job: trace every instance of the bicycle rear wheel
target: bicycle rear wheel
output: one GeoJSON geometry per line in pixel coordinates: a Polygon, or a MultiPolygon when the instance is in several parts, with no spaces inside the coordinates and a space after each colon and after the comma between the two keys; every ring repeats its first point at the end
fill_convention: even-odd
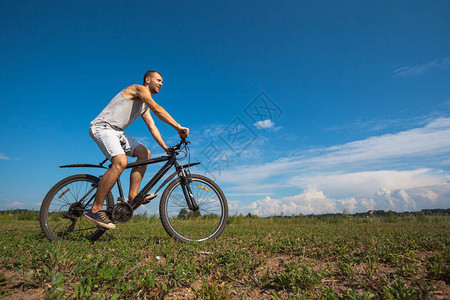
{"type": "Polygon", "coordinates": [[[192,174],[189,186],[196,202],[199,207],[199,211],[190,211],[187,204],[181,185],[181,179],[177,178],[168,185],[161,198],[160,207],[160,216],[163,226],[169,235],[175,239],[182,242],[195,241],[203,241],[216,238],[223,232],[228,218],[228,208],[227,201],[223,193],[216,183],[210,179],[201,175],[192,174]]]}
{"type": "MultiPolygon", "coordinates": [[[[84,239],[88,239],[92,241],[97,240],[105,231],[105,229],[87,220],[83,216],[84,212],[90,209],[93,204],[99,178],[91,175],[83,174],[69,176],[57,183],[47,194],[42,203],[40,211],[40,225],[43,232],[50,240],[84,239]]],[[[110,217],[114,204],[113,195],[109,193],[104,204],[104,209],[110,217]]]]}

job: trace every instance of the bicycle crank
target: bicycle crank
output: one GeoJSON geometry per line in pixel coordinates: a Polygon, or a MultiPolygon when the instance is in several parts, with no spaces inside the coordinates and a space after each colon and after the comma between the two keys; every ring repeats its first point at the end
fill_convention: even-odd
{"type": "Polygon", "coordinates": [[[129,203],[125,202],[118,202],[114,207],[113,211],[112,212],[112,220],[117,222],[120,223],[125,223],[129,221],[132,217],[134,212],[132,207],[129,203]]]}

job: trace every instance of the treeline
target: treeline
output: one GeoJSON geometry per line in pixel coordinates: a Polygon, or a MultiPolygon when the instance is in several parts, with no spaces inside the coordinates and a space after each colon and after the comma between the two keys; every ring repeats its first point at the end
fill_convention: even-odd
{"type": "Polygon", "coordinates": [[[39,220],[39,211],[26,209],[13,209],[9,210],[6,210],[0,211],[0,216],[12,216],[17,219],[20,220],[39,220]]]}
{"type": "Polygon", "coordinates": [[[450,209],[423,209],[423,210],[416,212],[401,212],[389,211],[379,210],[369,211],[365,213],[356,213],[353,215],[358,216],[387,216],[391,215],[406,216],[412,216],[423,215],[436,216],[449,215],[450,213],[450,209]]]}
{"type": "MultiPolygon", "coordinates": [[[[329,218],[346,216],[363,217],[373,217],[396,216],[424,216],[422,215],[431,216],[445,216],[450,215],[450,209],[422,209],[424,210],[413,212],[401,212],[378,210],[373,210],[362,213],[358,213],[350,214],[345,211],[341,213],[312,214],[304,215],[303,214],[297,215],[273,215],[268,218],[329,218]]],[[[12,209],[10,210],[0,210],[0,215],[11,215],[16,216],[20,221],[20,219],[24,220],[39,219],[39,211],[26,209],[12,209]]],[[[241,217],[254,218],[260,218],[259,216],[250,214],[245,215],[247,216],[240,215],[241,217]]],[[[145,214],[142,216],[137,214],[136,216],[146,217],[150,217],[145,214]]]]}
{"type": "MultiPolygon", "coordinates": [[[[395,216],[424,216],[422,215],[431,216],[443,216],[450,215],[450,209],[424,209],[420,211],[410,212],[396,212],[391,210],[387,211],[381,210],[371,210],[366,212],[360,213],[355,213],[351,214],[345,211],[341,213],[310,214],[306,215],[301,214],[297,215],[273,215],[267,218],[300,218],[304,217],[309,218],[320,218],[349,216],[360,217],[370,217],[395,216]]],[[[253,215],[249,213],[244,217],[256,218],[260,217],[256,215],[253,215]]]]}
{"type": "Polygon", "coordinates": [[[39,211],[35,210],[23,209],[11,209],[9,210],[0,210],[0,214],[13,214],[11,215],[20,214],[30,214],[39,215],[39,211]]]}

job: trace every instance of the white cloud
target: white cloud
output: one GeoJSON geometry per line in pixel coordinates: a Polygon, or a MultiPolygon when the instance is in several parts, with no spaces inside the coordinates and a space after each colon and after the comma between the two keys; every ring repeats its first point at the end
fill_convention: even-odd
{"type": "Polygon", "coordinates": [[[196,133],[196,137],[197,135],[199,136],[208,139],[219,137],[220,135],[224,133],[226,126],[221,124],[217,124],[215,125],[211,125],[203,131],[196,133]]]}
{"type": "Polygon", "coordinates": [[[397,133],[371,137],[367,139],[326,148],[320,148],[304,151],[294,156],[281,158],[266,164],[252,165],[241,165],[233,170],[224,170],[217,179],[220,184],[231,184],[227,191],[243,194],[257,194],[264,193],[267,197],[251,202],[243,196],[238,197],[243,203],[236,204],[236,209],[262,215],[278,214],[339,212],[345,209],[351,212],[378,209],[403,211],[430,208],[448,208],[450,201],[450,176],[447,171],[439,168],[445,167],[442,162],[447,160],[450,155],[450,118],[441,118],[430,122],[426,126],[397,133]],[[303,192],[288,196],[301,189],[303,192]]]}
{"type": "Polygon", "coordinates": [[[317,160],[328,165],[333,165],[347,163],[362,163],[373,162],[381,160],[389,160],[408,157],[415,157],[432,156],[440,154],[449,153],[450,145],[450,118],[442,118],[434,121],[422,128],[418,128],[393,134],[388,134],[369,138],[365,140],[357,141],[324,149],[323,154],[318,157],[311,159],[312,162],[317,160]]]}
{"type": "Polygon", "coordinates": [[[275,124],[274,123],[274,122],[269,119],[261,121],[259,121],[254,124],[258,129],[262,129],[273,128],[275,124]]]}
{"type": "Polygon", "coordinates": [[[384,130],[391,127],[396,126],[401,126],[406,121],[401,119],[393,119],[387,120],[380,119],[382,120],[357,120],[353,122],[345,124],[330,126],[324,130],[331,131],[361,131],[366,132],[384,130]]]}
{"type": "Polygon", "coordinates": [[[442,59],[436,59],[430,62],[420,65],[410,66],[406,66],[398,68],[394,71],[394,77],[411,76],[420,75],[427,72],[438,69],[445,70],[449,69],[450,67],[450,58],[446,58],[442,59]]]}
{"type": "Polygon", "coordinates": [[[334,198],[330,197],[325,193],[314,186],[310,186],[301,193],[293,196],[279,197],[281,198],[266,196],[245,206],[241,201],[232,200],[228,202],[230,211],[246,214],[250,213],[261,216],[279,215],[282,213],[286,215],[311,214],[334,213],[338,213],[346,210],[351,213],[358,212],[365,212],[371,210],[415,211],[423,209],[436,208],[448,208],[450,199],[450,184],[439,186],[431,186],[404,190],[402,189],[392,189],[382,188],[369,197],[360,197],[334,198]]]}
{"type": "Polygon", "coordinates": [[[262,216],[274,215],[278,215],[282,213],[286,215],[307,214],[315,214],[331,212],[336,212],[336,201],[325,196],[323,192],[318,190],[313,186],[311,186],[302,193],[292,196],[277,199],[267,196],[263,199],[255,201],[246,206],[238,204],[235,201],[232,208],[238,208],[243,211],[262,216]]]}
{"type": "Polygon", "coordinates": [[[399,211],[416,210],[417,208],[416,202],[403,190],[397,190],[381,189],[374,197],[374,201],[378,206],[382,206],[392,210],[399,211]]]}
{"type": "Polygon", "coordinates": [[[256,128],[264,130],[266,129],[270,129],[273,131],[277,131],[283,127],[275,127],[275,123],[270,119],[266,119],[268,120],[264,120],[256,122],[254,125],[256,128]]]}
{"type": "Polygon", "coordinates": [[[265,196],[268,194],[266,193],[227,193],[227,196],[265,196]]]}
{"type": "Polygon", "coordinates": [[[420,195],[420,196],[429,200],[430,200],[431,203],[435,203],[438,198],[438,194],[437,194],[433,191],[426,191],[424,192],[420,195]]]}
{"type": "Polygon", "coordinates": [[[367,199],[363,198],[361,199],[360,200],[361,205],[363,209],[363,210],[367,211],[374,210],[376,205],[375,201],[372,199],[367,199]]]}
{"type": "Polygon", "coordinates": [[[16,207],[20,207],[26,204],[21,202],[16,201],[14,202],[12,202],[5,205],[8,207],[14,208],[16,207]]]}
{"type": "MultiPolygon", "coordinates": [[[[450,152],[450,118],[442,118],[433,121],[424,127],[401,132],[394,134],[388,134],[326,148],[321,148],[305,151],[295,156],[282,158],[266,164],[241,166],[237,169],[223,171],[220,177],[220,182],[236,184],[245,183],[257,188],[269,180],[272,184],[275,176],[287,176],[291,178],[300,174],[310,175],[315,174],[328,174],[337,170],[348,173],[354,170],[390,169],[394,166],[411,169],[413,164],[423,165],[428,162],[440,164],[439,158],[443,156],[447,158],[450,152]]],[[[285,178],[280,181],[285,183],[285,178]]]]}
{"type": "Polygon", "coordinates": [[[446,183],[446,177],[439,173],[428,169],[416,169],[418,170],[399,171],[385,170],[377,171],[355,172],[341,174],[307,175],[295,176],[289,179],[289,185],[296,186],[303,188],[311,184],[313,184],[328,194],[335,196],[346,196],[350,191],[353,196],[364,197],[372,195],[381,189],[406,189],[425,186],[444,184],[446,183]]]}
{"type": "Polygon", "coordinates": [[[10,158],[4,153],[0,153],[0,160],[9,160],[10,158]]]}
{"type": "Polygon", "coordinates": [[[440,185],[417,187],[405,190],[410,197],[416,201],[417,207],[424,208],[450,208],[450,183],[440,185]]]}
{"type": "Polygon", "coordinates": [[[350,212],[355,212],[357,209],[357,203],[358,203],[356,199],[352,197],[353,198],[350,198],[339,200],[338,201],[344,208],[350,212]]]}

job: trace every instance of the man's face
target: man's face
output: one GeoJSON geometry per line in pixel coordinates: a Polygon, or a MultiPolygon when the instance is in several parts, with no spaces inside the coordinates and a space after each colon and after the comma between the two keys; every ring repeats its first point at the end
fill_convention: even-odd
{"type": "Polygon", "coordinates": [[[161,76],[157,73],[155,73],[150,79],[149,85],[149,89],[152,94],[157,94],[162,87],[163,85],[163,80],[161,76]]]}

